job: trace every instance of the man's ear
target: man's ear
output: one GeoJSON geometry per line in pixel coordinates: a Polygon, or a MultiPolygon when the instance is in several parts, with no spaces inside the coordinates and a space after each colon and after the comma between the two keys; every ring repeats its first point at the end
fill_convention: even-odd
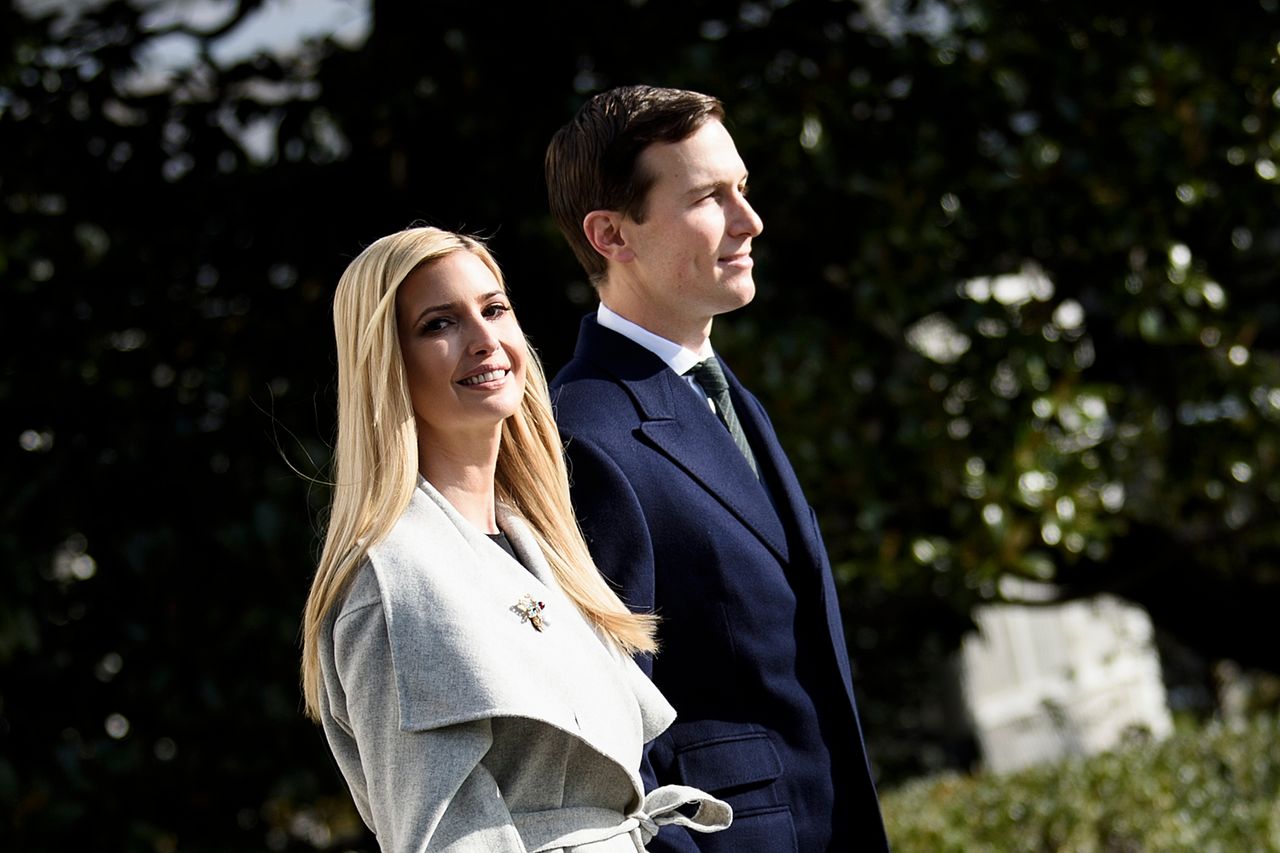
{"type": "Polygon", "coordinates": [[[634,253],[628,245],[622,232],[622,214],[616,211],[596,210],[588,213],[584,218],[582,225],[585,235],[595,250],[607,260],[619,263],[629,263],[634,257],[634,253]]]}

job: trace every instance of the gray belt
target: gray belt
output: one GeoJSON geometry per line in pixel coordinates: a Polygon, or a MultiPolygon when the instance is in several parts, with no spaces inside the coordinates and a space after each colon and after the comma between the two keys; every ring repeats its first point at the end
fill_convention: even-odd
{"type": "Polygon", "coordinates": [[[629,836],[637,850],[642,850],[664,825],[678,825],[694,831],[706,833],[718,831],[728,827],[732,820],[732,808],[726,803],[696,788],[678,785],[667,785],[654,790],[645,797],[640,809],[623,816],[617,811],[592,807],[570,807],[538,812],[513,813],[512,818],[530,853],[588,846],[621,836],[629,836]],[[681,806],[697,804],[697,811],[690,817],[680,811],[681,806]],[[575,828],[564,832],[566,825],[575,828]]]}

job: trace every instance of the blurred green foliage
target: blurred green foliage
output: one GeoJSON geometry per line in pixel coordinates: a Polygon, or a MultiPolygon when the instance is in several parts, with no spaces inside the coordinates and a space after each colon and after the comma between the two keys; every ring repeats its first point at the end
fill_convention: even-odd
{"type": "Polygon", "coordinates": [[[314,38],[290,52],[219,60],[219,45],[267,5],[256,0],[214,5],[110,2],[0,9],[0,725],[0,848],[170,850],[312,849],[362,837],[319,733],[301,718],[296,680],[298,622],[322,517],[334,390],[329,298],[344,264],[372,239],[417,220],[487,233],[508,274],[522,322],[552,370],[565,361],[592,294],[546,212],[540,164],[547,139],[592,90],[648,81],[705,90],[724,99],[766,229],[756,244],[756,304],[717,322],[716,345],[769,407],[822,522],[840,581],[867,737],[883,781],[968,763],[973,747],[949,721],[949,660],[976,604],[999,599],[1004,574],[1055,579],[1066,596],[1109,590],[1147,606],[1158,626],[1197,654],[1280,671],[1270,620],[1279,607],[1280,237],[1280,14],[1275,0],[1242,3],[1226,12],[1168,5],[937,0],[745,2],[375,3],[366,39],[314,38]],[[155,63],[180,45],[191,58],[160,73],[155,63]]]}
{"type": "Polygon", "coordinates": [[[986,774],[919,779],[881,795],[889,836],[900,853],[991,853],[1071,850],[1077,853],[1125,853],[1129,851],[1235,851],[1280,849],[1280,722],[1272,715],[1232,723],[1182,724],[1171,738],[1156,744],[1136,735],[1128,745],[1093,757],[1001,776],[986,774]]]}

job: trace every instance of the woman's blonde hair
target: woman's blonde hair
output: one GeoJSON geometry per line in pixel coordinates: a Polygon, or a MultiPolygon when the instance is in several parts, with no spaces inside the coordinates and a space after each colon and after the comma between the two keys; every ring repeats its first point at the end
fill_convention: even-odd
{"type": "MultiPolygon", "coordinates": [[[[486,264],[505,291],[501,270],[484,245],[474,238],[430,227],[417,227],[383,237],[364,250],[344,271],[333,302],[338,365],[338,430],[333,462],[334,490],[322,554],[304,611],[302,677],[307,714],[318,719],[321,684],[318,643],[326,614],[339,603],[368,549],[387,535],[410,502],[418,474],[416,427],[397,332],[395,305],[398,286],[418,267],[459,251],[470,251],[486,264]]],[[[560,586],[583,614],[628,654],[655,651],[655,617],[630,612],[599,573],[586,546],[571,505],[567,474],[543,368],[530,346],[524,395],[519,410],[504,421],[495,477],[496,497],[527,521],[560,586]]]]}

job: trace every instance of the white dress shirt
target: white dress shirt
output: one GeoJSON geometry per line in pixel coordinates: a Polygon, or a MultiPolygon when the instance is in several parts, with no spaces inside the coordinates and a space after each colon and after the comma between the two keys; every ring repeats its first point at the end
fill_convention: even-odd
{"type": "MultiPolygon", "coordinates": [[[[706,392],[687,372],[700,362],[715,355],[709,340],[704,343],[701,352],[695,352],[679,344],[662,337],[619,315],[601,302],[596,313],[599,325],[625,337],[656,355],[692,387],[706,398],[706,392]]],[[[707,397],[708,406],[714,411],[714,403],[707,397]]]]}

